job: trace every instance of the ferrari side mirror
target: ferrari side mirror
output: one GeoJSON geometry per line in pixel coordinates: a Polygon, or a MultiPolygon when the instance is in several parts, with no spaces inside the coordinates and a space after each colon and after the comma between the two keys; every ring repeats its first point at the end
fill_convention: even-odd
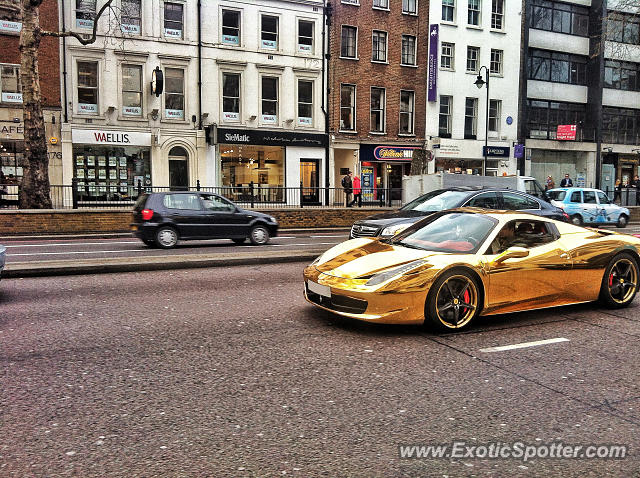
{"type": "Polygon", "coordinates": [[[524,258],[529,256],[529,251],[522,247],[511,247],[502,253],[497,256],[493,263],[496,264],[500,264],[508,259],[515,258],[524,258]]]}

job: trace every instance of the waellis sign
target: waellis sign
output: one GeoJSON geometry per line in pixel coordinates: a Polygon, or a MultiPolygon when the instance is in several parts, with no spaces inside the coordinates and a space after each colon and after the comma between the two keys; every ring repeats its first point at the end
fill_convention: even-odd
{"type": "Polygon", "coordinates": [[[132,146],[151,146],[151,133],[139,132],[108,131],[102,130],[86,130],[74,129],[72,132],[72,142],[75,144],[96,144],[109,145],[132,146]]]}

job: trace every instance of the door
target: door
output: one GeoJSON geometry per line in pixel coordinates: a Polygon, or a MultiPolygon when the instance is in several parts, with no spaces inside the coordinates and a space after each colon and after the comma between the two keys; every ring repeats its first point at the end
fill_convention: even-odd
{"type": "Polygon", "coordinates": [[[204,208],[205,226],[206,236],[214,238],[234,238],[247,237],[249,233],[249,219],[246,214],[239,212],[234,204],[222,197],[214,194],[203,193],[201,196],[204,208]]]}
{"type": "Polygon", "coordinates": [[[592,190],[583,190],[583,203],[580,205],[584,221],[589,223],[606,222],[606,219],[603,208],[599,207],[596,197],[596,192],[592,190]]]}
{"type": "Polygon", "coordinates": [[[176,227],[180,236],[184,238],[189,237],[201,237],[205,235],[205,230],[206,224],[203,210],[201,204],[198,194],[176,193],[178,194],[166,194],[163,199],[163,203],[167,211],[167,215],[176,227]]]}
{"type": "Polygon", "coordinates": [[[168,159],[169,163],[169,185],[171,190],[185,191],[189,189],[188,187],[189,183],[188,178],[188,155],[185,149],[181,147],[174,147],[170,150],[168,159]]]}
{"type": "Polygon", "coordinates": [[[463,206],[468,207],[475,207],[489,209],[500,209],[499,202],[498,194],[495,192],[487,192],[478,194],[466,202],[463,206]]]}
{"type": "Polygon", "coordinates": [[[531,198],[513,193],[502,192],[501,194],[503,202],[503,209],[509,210],[527,212],[533,214],[540,215],[541,209],[540,204],[535,200],[531,198]]]}
{"type": "Polygon", "coordinates": [[[527,308],[537,308],[576,302],[571,297],[574,282],[571,255],[559,240],[560,236],[553,224],[543,221],[525,219],[509,222],[499,231],[486,252],[483,259],[488,276],[487,305],[489,313],[506,312],[527,308]],[[529,253],[528,257],[508,259],[502,262],[497,261],[499,255],[511,247],[524,247],[529,253]]]}
{"type": "Polygon", "coordinates": [[[614,188],[615,182],[615,166],[612,164],[603,164],[602,167],[601,184],[601,188],[606,192],[613,195],[614,188]]]}
{"type": "Polygon", "coordinates": [[[617,222],[618,217],[620,209],[617,205],[613,204],[605,193],[601,191],[596,192],[600,207],[604,214],[604,219],[608,222],[617,222]]]}
{"type": "Polygon", "coordinates": [[[404,174],[404,163],[396,164],[391,164],[387,163],[388,173],[388,188],[390,188],[390,194],[391,200],[402,201],[402,178],[404,174]]]}
{"type": "Polygon", "coordinates": [[[302,190],[302,204],[319,204],[319,169],[318,167],[319,159],[300,159],[300,179],[302,190]]]}

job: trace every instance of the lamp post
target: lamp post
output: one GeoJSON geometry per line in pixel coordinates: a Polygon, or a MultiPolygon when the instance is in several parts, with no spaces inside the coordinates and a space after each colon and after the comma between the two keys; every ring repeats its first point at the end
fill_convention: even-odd
{"type": "Polygon", "coordinates": [[[486,84],[487,93],[486,100],[486,111],[485,134],[484,160],[483,167],[483,176],[487,175],[486,174],[487,159],[488,147],[488,140],[489,106],[489,82],[490,78],[489,69],[485,66],[481,66],[478,72],[477,78],[474,84],[481,90],[486,84]],[[482,72],[483,68],[485,71],[485,79],[482,78],[482,72]]]}

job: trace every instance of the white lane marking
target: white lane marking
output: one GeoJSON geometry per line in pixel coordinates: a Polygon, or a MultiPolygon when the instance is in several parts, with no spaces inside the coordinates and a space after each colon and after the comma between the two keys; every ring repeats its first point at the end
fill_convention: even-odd
{"type": "Polygon", "coordinates": [[[123,253],[143,251],[149,251],[149,249],[131,249],[127,250],[116,250],[94,251],[77,251],[55,252],[26,253],[12,253],[6,257],[25,256],[32,256],[55,255],[61,255],[84,254],[112,253],[123,253]]]}
{"type": "Polygon", "coordinates": [[[348,233],[340,235],[313,235],[309,237],[316,238],[343,238],[348,236],[348,233]]]}
{"type": "Polygon", "coordinates": [[[330,242],[324,243],[320,242],[322,243],[307,243],[287,244],[268,244],[269,246],[274,247],[279,247],[298,246],[306,246],[327,245],[332,245],[339,244],[336,242],[330,242]]]}
{"type": "Polygon", "coordinates": [[[9,248],[32,247],[72,246],[98,245],[123,244],[140,244],[141,241],[105,241],[107,242],[84,243],[55,243],[35,244],[13,245],[9,245],[5,247],[9,248]]]}
{"type": "Polygon", "coordinates": [[[543,340],[517,344],[502,346],[492,347],[481,349],[480,348],[480,352],[487,352],[485,353],[496,352],[518,349],[538,346],[569,341],[569,339],[565,338],[555,338],[543,340]]]}

